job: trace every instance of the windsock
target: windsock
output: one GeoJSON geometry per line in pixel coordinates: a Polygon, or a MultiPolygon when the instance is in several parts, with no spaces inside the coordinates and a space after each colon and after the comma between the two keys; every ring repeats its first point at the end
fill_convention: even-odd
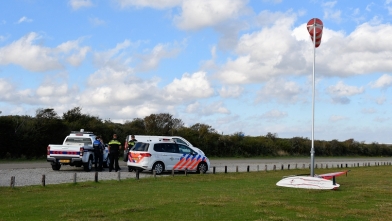
{"type": "Polygon", "coordinates": [[[323,24],[321,20],[317,18],[313,18],[307,22],[307,28],[312,40],[312,41],[316,43],[314,43],[316,48],[321,44],[322,33],[323,29],[323,24]],[[314,37],[314,31],[315,33],[315,39],[313,39],[314,37]]]}

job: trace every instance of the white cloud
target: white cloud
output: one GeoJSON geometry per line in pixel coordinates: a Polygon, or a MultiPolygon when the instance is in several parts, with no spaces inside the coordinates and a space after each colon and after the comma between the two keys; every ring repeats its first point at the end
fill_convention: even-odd
{"type": "Polygon", "coordinates": [[[93,2],[92,4],[91,0],[69,0],[69,3],[73,10],[77,10],[84,7],[91,7],[93,6],[93,2]]]}
{"type": "Polygon", "coordinates": [[[261,117],[263,119],[272,120],[281,119],[286,117],[289,115],[285,112],[284,112],[274,109],[276,110],[271,110],[262,114],[261,117]]]}
{"type": "Polygon", "coordinates": [[[300,95],[304,93],[305,91],[304,89],[299,86],[296,82],[292,81],[288,81],[281,79],[272,79],[266,83],[258,93],[257,97],[257,101],[267,101],[278,100],[279,102],[290,103],[295,103],[302,100],[300,95]]]}
{"type": "Polygon", "coordinates": [[[227,87],[222,87],[219,91],[220,96],[224,98],[228,98],[231,97],[235,98],[240,96],[243,93],[244,89],[243,87],[237,86],[229,86],[227,87]]]}
{"type": "Polygon", "coordinates": [[[391,86],[392,86],[392,76],[387,74],[382,75],[379,79],[378,78],[375,82],[371,82],[370,85],[373,88],[387,88],[391,86]]]}
{"type": "Polygon", "coordinates": [[[351,96],[359,94],[361,94],[365,91],[364,87],[358,87],[345,85],[342,81],[339,81],[336,85],[330,86],[326,89],[328,93],[334,96],[351,96]]]}
{"type": "Polygon", "coordinates": [[[155,1],[147,0],[116,0],[116,1],[120,6],[121,8],[134,7],[138,8],[149,7],[159,9],[164,9],[173,7],[181,5],[181,3],[185,0],[153,0],[155,1]]]}
{"type": "Polygon", "coordinates": [[[24,22],[28,22],[29,23],[33,21],[33,20],[28,18],[24,16],[23,17],[19,19],[17,23],[19,24],[24,22]]]}
{"type": "Polygon", "coordinates": [[[165,99],[175,101],[183,101],[192,100],[198,98],[206,98],[212,96],[214,93],[214,91],[210,84],[208,80],[205,72],[197,72],[193,74],[184,73],[181,79],[174,79],[172,83],[171,83],[165,87],[165,99]]]}
{"type": "Polygon", "coordinates": [[[98,18],[97,17],[91,18],[90,16],[89,21],[92,25],[97,26],[105,25],[106,23],[106,21],[98,18]]]}
{"type": "Polygon", "coordinates": [[[177,56],[180,51],[179,47],[173,46],[175,47],[171,49],[169,44],[157,44],[152,50],[147,52],[147,53],[138,57],[141,59],[141,64],[136,67],[137,71],[146,71],[151,70],[157,68],[162,59],[167,58],[169,58],[177,56]]]}
{"type": "Polygon", "coordinates": [[[19,65],[28,70],[38,72],[61,69],[65,67],[62,63],[62,58],[64,55],[71,65],[79,65],[84,58],[89,49],[88,47],[79,47],[80,40],[65,42],[54,48],[45,47],[34,42],[42,37],[33,32],[32,32],[4,47],[0,48],[0,64],[4,65],[11,64],[19,65]]]}
{"type": "Polygon", "coordinates": [[[205,0],[199,0],[195,1],[182,1],[182,12],[180,16],[175,16],[174,20],[178,27],[182,29],[188,30],[192,30],[199,29],[206,27],[214,26],[228,20],[232,20],[236,18],[241,15],[244,11],[246,6],[246,2],[242,0],[221,0],[217,1],[205,0]]]}
{"type": "Polygon", "coordinates": [[[330,115],[329,121],[334,122],[340,121],[348,119],[347,117],[338,115],[332,115],[331,117],[330,115]]]}

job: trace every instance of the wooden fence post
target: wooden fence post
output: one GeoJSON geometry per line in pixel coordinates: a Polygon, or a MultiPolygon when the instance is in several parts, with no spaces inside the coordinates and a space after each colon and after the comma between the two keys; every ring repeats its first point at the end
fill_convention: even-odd
{"type": "Polygon", "coordinates": [[[45,175],[42,175],[42,181],[41,179],[42,186],[45,186],[45,175]]]}

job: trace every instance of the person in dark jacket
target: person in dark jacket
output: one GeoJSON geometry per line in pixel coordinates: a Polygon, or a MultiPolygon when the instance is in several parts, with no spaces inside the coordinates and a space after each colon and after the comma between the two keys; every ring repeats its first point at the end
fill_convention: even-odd
{"type": "Polygon", "coordinates": [[[95,170],[98,171],[102,171],[103,169],[103,164],[102,166],[103,158],[103,151],[104,147],[103,144],[102,144],[99,136],[97,136],[96,139],[93,144],[94,151],[95,165],[95,170]],[[98,168],[97,166],[98,163],[98,168]]]}
{"type": "Polygon", "coordinates": [[[131,139],[127,142],[127,146],[126,144],[127,149],[124,149],[124,157],[123,161],[126,162],[128,161],[128,154],[132,147],[136,144],[137,140],[136,140],[134,135],[131,135],[131,139]]]}
{"type": "Polygon", "coordinates": [[[109,151],[110,157],[109,156],[110,161],[109,170],[110,173],[113,169],[113,164],[114,164],[116,172],[121,169],[119,166],[118,160],[119,158],[119,151],[121,148],[121,142],[118,141],[117,136],[116,134],[113,134],[113,138],[108,144],[109,151]]]}

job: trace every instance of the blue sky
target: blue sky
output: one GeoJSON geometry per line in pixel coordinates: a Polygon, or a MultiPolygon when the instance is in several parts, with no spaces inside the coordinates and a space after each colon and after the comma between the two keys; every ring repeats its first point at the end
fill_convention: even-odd
{"type": "Polygon", "coordinates": [[[82,107],[82,112],[117,122],[121,122],[160,113],[169,113],[182,120],[188,126],[198,123],[208,124],[222,134],[242,132],[246,135],[257,136],[275,133],[281,138],[304,137],[311,138],[312,114],[312,80],[313,46],[305,24],[314,17],[323,20],[324,26],[321,45],[316,49],[315,140],[352,139],[361,142],[391,143],[392,85],[392,0],[365,1],[271,0],[136,0],[67,0],[55,1],[33,0],[17,0],[0,2],[0,115],[34,115],[37,108],[53,108],[60,115],[74,107],[82,107]]]}

